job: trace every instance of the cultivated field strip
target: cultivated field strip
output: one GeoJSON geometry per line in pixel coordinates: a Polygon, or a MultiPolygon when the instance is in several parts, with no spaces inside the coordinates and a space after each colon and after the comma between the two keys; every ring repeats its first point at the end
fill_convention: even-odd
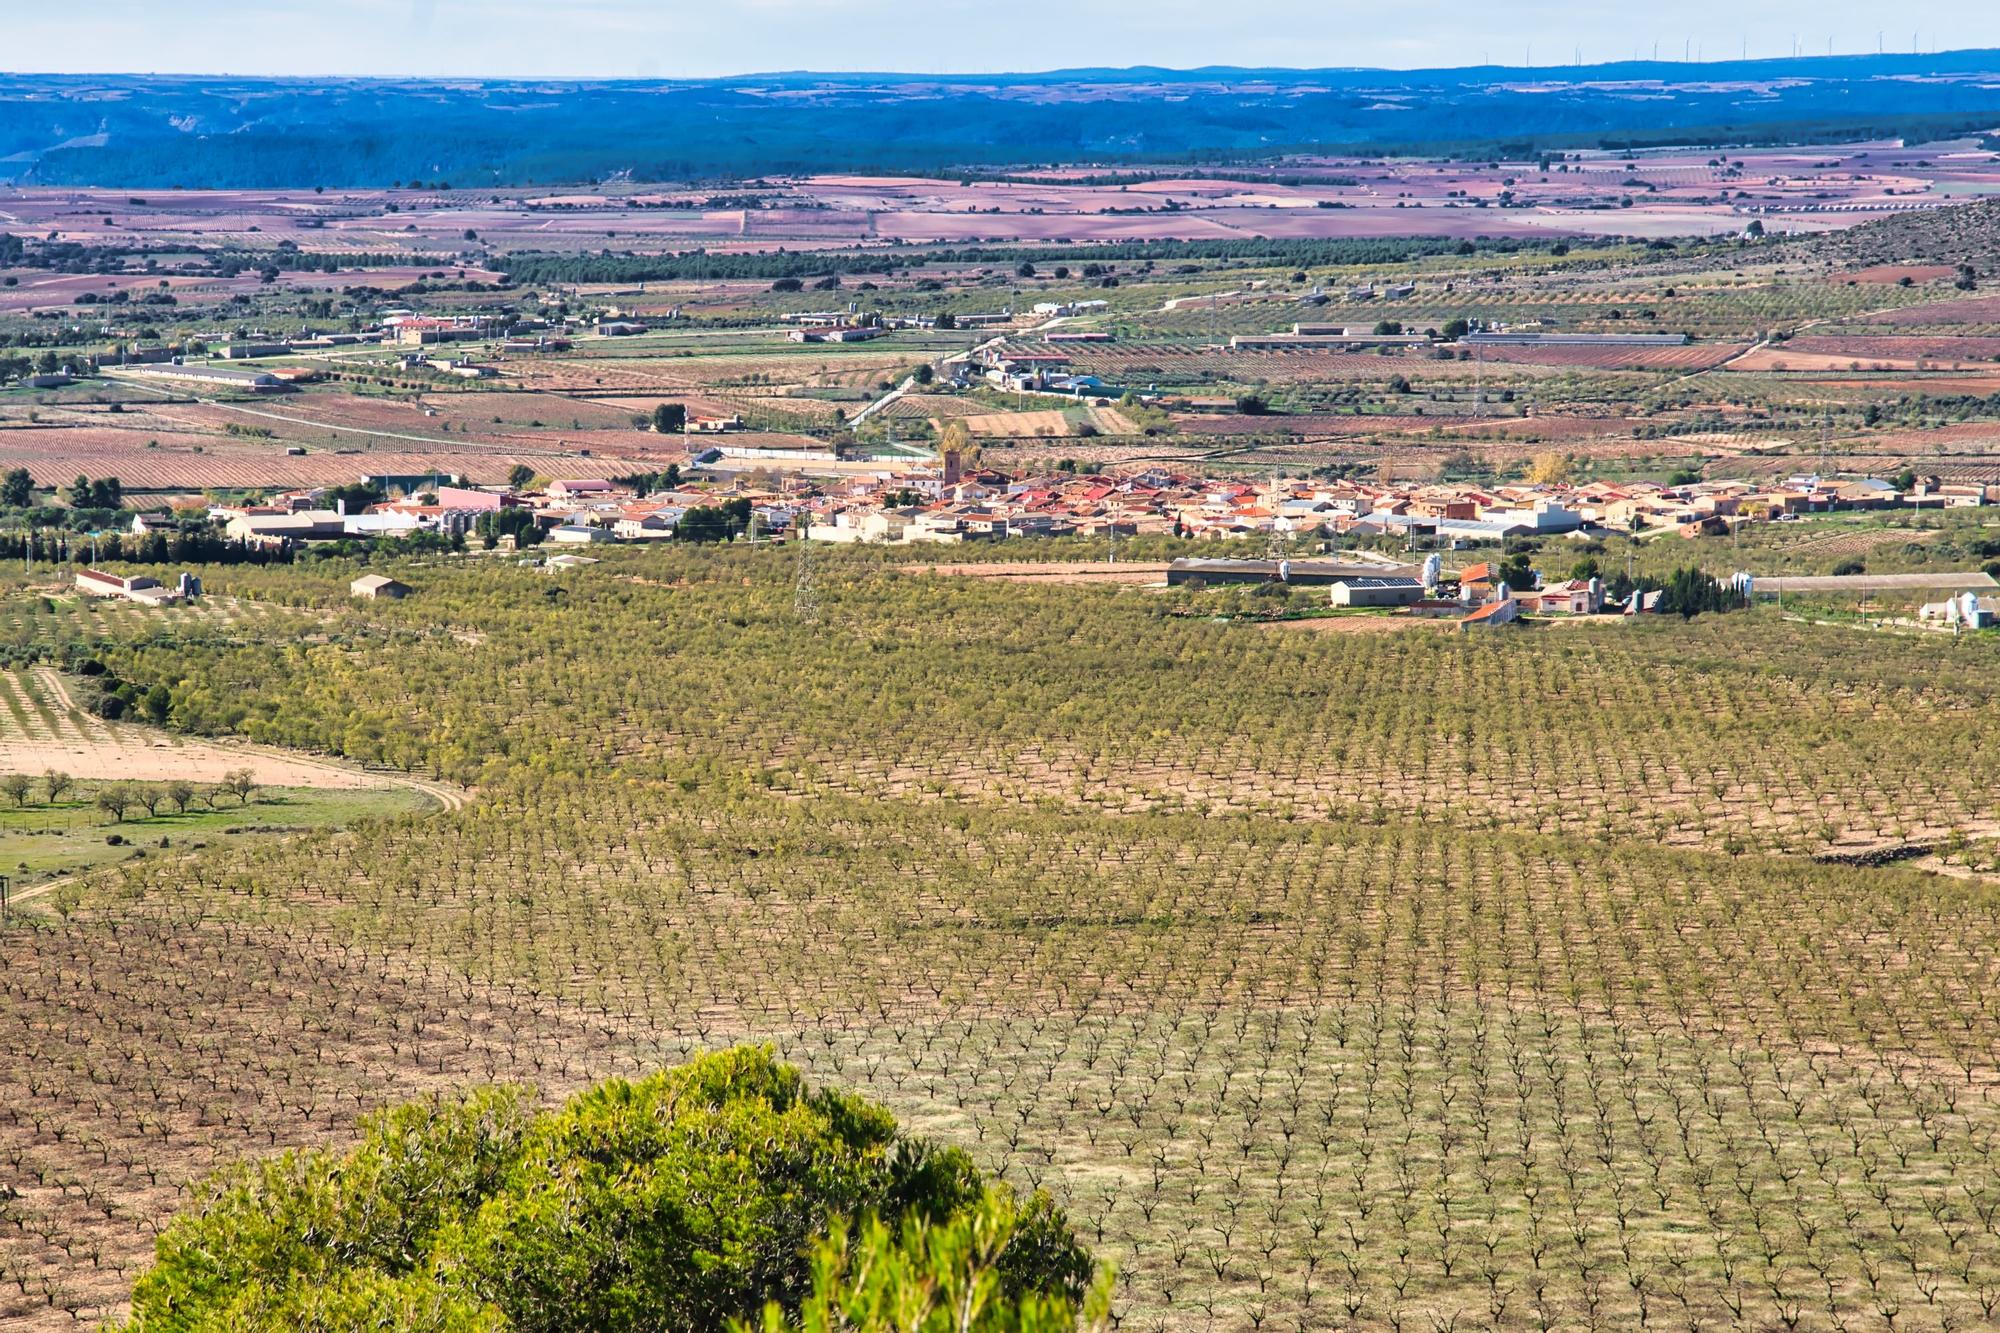
{"type": "Polygon", "coordinates": [[[167,642],[132,624],[100,649],[126,680],[171,680],[185,725],[392,762],[479,787],[478,800],[432,818],[130,861],[93,878],[76,909],[9,933],[0,1028],[27,1058],[0,1063],[0,1159],[26,1182],[0,1227],[0,1318],[46,1325],[113,1312],[157,1225],[209,1163],[347,1135],[355,1111],[451,1081],[526,1078],[552,1091],[729,1041],[767,1039],[823,1080],[861,1089],[1023,1184],[1050,1188],[1120,1274],[1120,1317],[1142,1330],[1971,1329],[2000,1320],[2000,891],[1993,882],[1994,648],[1822,632],[1762,613],[1481,637],[1304,635],[1175,619],[1148,593],[904,575],[865,552],[826,555],[815,622],[799,619],[793,570],[742,550],[613,553],[607,576],[549,583],[513,566],[426,566],[422,599],[354,607],[340,570],[218,570],[217,592],[323,615],[318,637],[287,616],[167,642]],[[1959,845],[1959,877],[1815,863],[1813,856],[1928,840],[1959,845]]]}
{"type": "MultiPolygon", "coordinates": [[[[464,977],[446,996],[410,994],[399,1031],[435,1030],[452,1059],[497,1060],[458,1032],[460,1006],[526,994],[674,1046],[767,1036],[821,1077],[870,1090],[918,1126],[962,1140],[1021,1184],[1053,1188],[1120,1268],[1127,1320],[1165,1327],[1324,1321],[1374,1329],[1440,1318],[1492,1327],[1634,1326],[1641,1310],[1726,1327],[1738,1305],[1755,1328],[1806,1308],[1856,1318],[1927,1288],[1968,1319],[2000,1280],[1992,1174],[1996,1005],[1985,979],[2000,923],[1988,892],[1933,888],[1908,872],[1840,872],[1643,850],[1446,833],[1150,817],[1017,818],[882,805],[861,821],[803,814],[785,801],[737,801],[709,828],[703,801],[639,794],[591,807],[592,823],[534,824],[527,810],[567,799],[553,788],[494,794],[444,829],[449,868],[421,828],[342,850],[348,874],[331,882],[300,858],[253,852],[192,891],[227,932],[284,944],[283,957],[342,957],[389,970],[443,963],[464,977]]],[[[133,914],[168,887],[137,877],[117,900],[68,928],[82,947],[116,956],[133,914]]],[[[284,1118],[287,1096],[269,1068],[224,1083],[259,1116],[284,1118]]],[[[277,1051],[331,1050],[304,1025],[276,1033],[277,1051]]],[[[541,1054],[531,1026],[513,1044],[513,1068],[541,1054]]],[[[119,1000],[142,1011],[171,997],[141,990],[119,1000]]],[[[619,1069],[616,1048],[582,1057],[598,1069],[619,1069]]],[[[325,1132],[294,1111],[294,1134],[325,1132]]]]}
{"type": "Polygon", "coordinates": [[[75,706],[58,675],[44,666],[24,672],[0,672],[0,743],[23,740],[42,745],[92,745],[108,739],[111,730],[102,720],[91,716],[75,706]]]}
{"type": "Polygon", "coordinates": [[[494,991],[471,1003],[448,976],[403,976],[370,957],[203,922],[197,916],[102,932],[66,928],[41,935],[33,950],[13,951],[0,979],[0,1030],[13,1054],[0,1072],[0,1162],[9,1189],[0,1193],[0,1326],[65,1325],[117,1309],[166,1215],[190,1202],[189,1180],[238,1156],[345,1132],[360,1109],[474,1081],[527,1081],[558,1091],[619,1065],[597,1041],[587,1069],[560,1051],[561,1039],[590,1029],[542,1002],[494,991]]]}

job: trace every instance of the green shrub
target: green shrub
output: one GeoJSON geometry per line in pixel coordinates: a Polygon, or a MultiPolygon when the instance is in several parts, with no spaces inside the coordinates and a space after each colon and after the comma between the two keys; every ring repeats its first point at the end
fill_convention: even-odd
{"type": "Polygon", "coordinates": [[[947,1233],[970,1215],[1005,1216],[1009,1239],[991,1259],[994,1297],[1072,1305],[1082,1298],[1092,1265],[1045,1194],[1018,1202],[1006,1186],[986,1183],[965,1153],[901,1135],[888,1112],[853,1095],[807,1089],[796,1069],[777,1063],[767,1048],[721,1051],[635,1082],[615,1079],[572,1097],[556,1112],[536,1112],[526,1089],[501,1087],[402,1106],[366,1120],[362,1142],[349,1153],[299,1152],[219,1174],[204,1200],[161,1233],[155,1266],[136,1283],[131,1327],[142,1330],[325,1328],[604,1330],[721,1329],[733,1320],[794,1318],[814,1286],[815,1244],[839,1218],[947,1233]]]}

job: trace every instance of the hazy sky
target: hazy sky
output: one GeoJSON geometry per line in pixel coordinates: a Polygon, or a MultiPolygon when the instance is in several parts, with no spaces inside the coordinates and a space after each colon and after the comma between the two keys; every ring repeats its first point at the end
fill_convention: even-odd
{"type": "Polygon", "coordinates": [[[83,8],[0,0],[0,68],[8,71],[394,75],[399,74],[689,77],[786,69],[948,71],[1030,70],[1089,65],[1411,66],[1568,61],[1579,48],[1585,61],[1698,52],[1709,57],[1810,53],[1873,51],[1879,39],[1891,50],[2000,47],[2000,0],[1920,0],[1894,5],[1853,0],[1681,0],[1661,5],[1622,0],[1230,0],[1011,0],[476,0],[93,0],[83,8]]]}

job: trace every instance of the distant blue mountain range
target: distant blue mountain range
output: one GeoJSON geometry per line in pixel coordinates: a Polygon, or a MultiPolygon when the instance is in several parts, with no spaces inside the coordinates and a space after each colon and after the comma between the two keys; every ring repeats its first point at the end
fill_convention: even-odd
{"type": "Polygon", "coordinates": [[[812,170],[952,171],[1034,164],[1220,164],[1308,151],[1489,153],[1673,143],[1825,142],[1854,137],[1955,135],[2000,127],[2000,50],[1709,62],[1624,62],[1597,66],[1418,70],[1084,69],[1011,75],[771,74],[702,81],[244,79],[240,77],[0,75],[0,181],[141,188],[375,186],[418,181],[468,187],[585,182],[625,173],[638,180],[710,180],[812,170]]]}

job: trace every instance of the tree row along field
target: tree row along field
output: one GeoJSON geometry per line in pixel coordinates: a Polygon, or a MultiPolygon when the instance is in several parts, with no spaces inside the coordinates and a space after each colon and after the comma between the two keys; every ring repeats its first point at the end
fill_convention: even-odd
{"type": "MultiPolygon", "coordinates": [[[[582,576],[425,567],[409,602],[348,607],[340,570],[215,570],[219,590],[320,615],[312,642],[273,615],[175,639],[115,622],[95,650],[126,679],[167,684],[178,725],[401,762],[480,789],[465,809],[125,865],[92,878],[78,905],[8,928],[0,989],[0,1160],[18,1192],[0,1201],[0,1319],[56,1325],[113,1310],[189,1176],[219,1161],[347,1135],[356,1110],[465,1081],[528,1080],[553,1093],[737,1039],[768,1039],[819,1079],[867,1090],[914,1129],[968,1145],[986,1166],[1054,1192],[1119,1276],[1121,1317],[1138,1329],[1975,1328],[2000,1317],[1995,995],[1993,647],[1823,633],[1769,614],[1492,637],[1295,635],[1164,618],[1148,593],[905,575],[862,553],[820,556],[816,617],[800,620],[791,563],[763,551],[618,553],[582,576]],[[1925,838],[1954,874],[1816,864],[1810,855],[1925,838]]],[[[33,646],[59,655],[78,626],[46,616],[33,646]]]]}

